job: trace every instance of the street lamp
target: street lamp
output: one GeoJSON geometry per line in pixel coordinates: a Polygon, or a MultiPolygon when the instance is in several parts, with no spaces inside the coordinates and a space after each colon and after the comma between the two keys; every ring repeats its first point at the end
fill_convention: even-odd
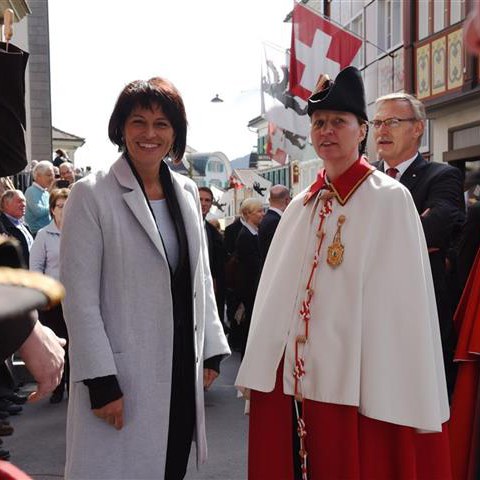
{"type": "Polygon", "coordinates": [[[219,94],[216,94],[214,98],[211,99],[211,102],[214,103],[220,103],[224,101],[219,97],[219,94]]]}

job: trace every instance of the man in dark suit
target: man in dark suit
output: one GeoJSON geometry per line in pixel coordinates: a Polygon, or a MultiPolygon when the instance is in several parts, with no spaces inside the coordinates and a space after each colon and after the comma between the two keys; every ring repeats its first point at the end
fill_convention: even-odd
{"type": "Polygon", "coordinates": [[[285,210],[291,199],[290,193],[287,187],[283,185],[276,185],[270,188],[269,208],[259,226],[258,233],[258,238],[262,263],[264,262],[277,227],[279,223],[284,210],[285,210]]]}
{"type": "Polygon", "coordinates": [[[210,210],[214,200],[213,193],[209,187],[200,187],[199,190],[200,201],[208,245],[209,261],[214,287],[214,289],[219,316],[225,331],[228,330],[225,324],[224,318],[226,289],[225,282],[225,272],[226,252],[223,243],[223,239],[219,231],[205,219],[210,210]]]}
{"type": "Polygon", "coordinates": [[[23,217],[25,213],[26,203],[23,193],[19,190],[6,190],[3,194],[0,200],[0,233],[4,234],[17,239],[21,246],[23,263],[28,267],[29,261],[29,251],[33,243],[33,238],[27,226],[23,221],[23,217]]]}
{"type": "Polygon", "coordinates": [[[408,188],[413,198],[423,226],[428,248],[436,298],[449,392],[453,389],[454,376],[452,360],[454,347],[452,320],[453,315],[451,298],[446,279],[446,254],[460,231],[465,218],[465,209],[462,174],[460,170],[451,166],[435,162],[427,162],[418,151],[424,129],[426,116],[423,104],[410,94],[398,93],[379,98],[376,102],[376,112],[372,122],[375,144],[380,161],[375,166],[380,170],[395,178],[408,188]]]}

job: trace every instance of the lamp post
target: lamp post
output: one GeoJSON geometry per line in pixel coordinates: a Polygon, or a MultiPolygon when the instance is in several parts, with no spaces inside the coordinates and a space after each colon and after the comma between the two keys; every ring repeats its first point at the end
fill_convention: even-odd
{"type": "Polygon", "coordinates": [[[211,102],[214,103],[220,103],[224,101],[220,98],[218,93],[217,93],[214,98],[211,99],[211,102]]]}

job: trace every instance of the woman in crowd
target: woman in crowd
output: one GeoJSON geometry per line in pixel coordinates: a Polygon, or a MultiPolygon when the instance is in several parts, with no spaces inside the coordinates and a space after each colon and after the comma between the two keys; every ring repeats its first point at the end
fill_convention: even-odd
{"type": "Polygon", "coordinates": [[[203,462],[206,457],[203,392],[218,374],[220,359],[230,353],[216,309],[197,187],[190,179],[170,171],[164,160],[169,155],[175,163],[181,161],[186,145],[187,122],[182,98],[174,86],[164,78],[154,78],[147,81],[132,81],[120,93],[109,122],[109,139],[122,150],[122,155],[107,172],[88,176],[73,186],[65,216],[61,247],[61,279],[67,291],[64,307],[70,339],[71,373],[71,399],[68,412],[66,479],[183,479],[186,471],[192,438],[196,438],[198,462],[203,462]]]}
{"type": "Polygon", "coordinates": [[[361,73],[352,66],[339,73],[335,83],[323,78],[308,102],[313,148],[325,164],[315,183],[291,202],[282,217],[268,253],[259,284],[246,351],[236,383],[250,394],[249,480],[306,478],[313,480],[449,479],[451,475],[448,438],[445,426],[449,413],[435,300],[426,244],[420,221],[410,194],[400,183],[375,170],[362,155],[366,141],[368,119],[361,73]]]}
{"type": "Polygon", "coordinates": [[[243,320],[240,326],[241,336],[240,348],[242,357],[244,356],[247,341],[253,307],[262,265],[258,237],[258,228],[263,218],[264,214],[263,206],[261,201],[255,198],[248,198],[242,203],[241,212],[243,218],[245,222],[240,230],[236,242],[235,249],[238,260],[240,279],[239,277],[237,296],[243,304],[245,311],[243,320]]]}
{"type": "MultiPolygon", "coordinates": [[[[56,189],[51,192],[49,198],[49,211],[53,220],[45,227],[39,230],[31,248],[29,261],[30,265],[30,270],[39,272],[59,280],[59,261],[60,239],[63,222],[63,210],[70,192],[68,189],[56,189]]],[[[49,310],[39,311],[39,318],[43,324],[52,329],[58,337],[68,339],[67,331],[64,318],[61,303],[49,310]]],[[[61,381],[50,397],[50,403],[59,403],[63,399],[66,383],[68,380],[68,355],[66,355],[64,373],[61,381]]]]}

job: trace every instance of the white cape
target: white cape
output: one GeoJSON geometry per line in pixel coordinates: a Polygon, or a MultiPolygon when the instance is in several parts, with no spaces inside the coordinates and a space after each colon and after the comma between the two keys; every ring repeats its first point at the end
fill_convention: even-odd
{"type": "MultiPolygon", "coordinates": [[[[436,306],[427,249],[422,227],[410,193],[398,182],[376,170],[348,195],[344,205],[333,199],[333,210],[325,226],[326,234],[315,279],[311,309],[310,334],[304,353],[306,373],[301,384],[304,398],[322,402],[357,406],[361,414],[379,420],[429,431],[439,431],[449,416],[449,411],[436,306]],[[326,249],[332,242],[340,214],[346,217],[341,234],[345,249],[343,263],[334,270],[326,262],[326,249]]],[[[293,374],[295,338],[304,331],[299,313],[312,263],[319,220],[318,212],[323,202],[314,198],[304,206],[304,192],[293,200],[283,215],[269,251],[258,288],[246,352],[236,380],[236,386],[266,392],[273,390],[278,365],[285,354],[283,385],[285,394],[294,395],[294,379],[293,374]]]]}

